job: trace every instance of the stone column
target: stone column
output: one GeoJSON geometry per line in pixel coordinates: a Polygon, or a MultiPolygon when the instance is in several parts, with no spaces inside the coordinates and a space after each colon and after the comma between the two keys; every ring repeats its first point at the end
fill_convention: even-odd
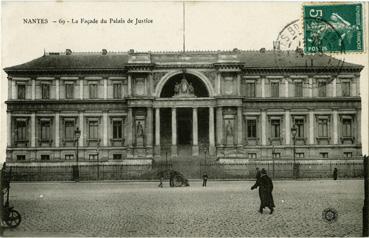
{"type": "Polygon", "coordinates": [[[155,154],[156,156],[160,156],[160,108],[155,108],[155,154]]]}
{"type": "Polygon", "coordinates": [[[337,90],[336,83],[336,76],[332,81],[332,97],[336,97],[336,88],[337,90]]]}
{"type": "Polygon", "coordinates": [[[337,110],[333,110],[333,115],[332,113],[333,119],[333,144],[338,144],[338,114],[337,110]]]}
{"type": "Polygon", "coordinates": [[[58,78],[57,77],[55,82],[56,84],[56,89],[55,94],[56,92],[55,96],[56,94],[56,100],[59,100],[60,98],[60,79],[58,78]]]}
{"type": "Polygon", "coordinates": [[[84,79],[80,79],[80,99],[83,99],[84,95],[83,94],[84,88],[83,83],[84,85],[83,80],[84,79]]]}
{"type": "Polygon", "coordinates": [[[154,85],[153,75],[151,74],[149,74],[149,91],[150,89],[149,95],[154,96],[155,96],[155,92],[154,85]]]}
{"type": "Polygon", "coordinates": [[[31,116],[31,147],[35,147],[36,145],[36,118],[35,113],[32,113],[31,116]]]}
{"type": "Polygon", "coordinates": [[[215,136],[214,129],[215,131],[214,124],[214,107],[209,107],[209,155],[211,156],[215,155],[215,136]]]}
{"type": "Polygon", "coordinates": [[[106,78],[104,78],[103,81],[104,95],[104,99],[107,99],[108,97],[108,79],[106,78]]]}
{"type": "Polygon", "coordinates": [[[84,128],[84,117],[83,112],[80,112],[79,115],[79,127],[81,134],[79,140],[79,146],[82,147],[84,146],[84,139],[85,135],[84,128]]]}
{"type": "MultiPolygon", "coordinates": [[[[290,143],[291,141],[291,127],[292,129],[291,123],[291,119],[290,112],[291,111],[287,110],[285,112],[285,144],[288,145],[292,143],[290,143]]],[[[292,124],[294,124],[293,122],[292,124]]]]}
{"type": "Polygon", "coordinates": [[[286,98],[289,97],[289,85],[288,78],[285,78],[285,96],[286,98]]]}
{"type": "Polygon", "coordinates": [[[108,146],[108,114],[107,112],[103,112],[103,145],[104,147],[108,146]]]}
{"type": "Polygon", "coordinates": [[[311,110],[309,110],[309,144],[314,144],[315,139],[314,138],[314,112],[311,110]]]}
{"type": "Polygon", "coordinates": [[[218,107],[217,110],[216,121],[217,119],[217,143],[218,145],[222,145],[223,143],[223,122],[222,107],[218,107]]]}
{"type": "Polygon", "coordinates": [[[261,115],[261,141],[262,145],[266,145],[267,143],[266,129],[267,125],[266,111],[264,110],[262,110],[261,115]]]}
{"type": "Polygon", "coordinates": [[[192,119],[193,124],[192,128],[193,136],[192,155],[194,156],[198,156],[199,154],[198,137],[198,110],[197,108],[193,108],[193,114],[192,112],[193,117],[193,121],[192,119]]]}
{"type": "Polygon", "coordinates": [[[35,79],[32,79],[32,83],[31,94],[31,99],[34,100],[36,99],[36,90],[35,79]]]}
{"type": "Polygon", "coordinates": [[[147,110],[146,128],[146,146],[148,147],[152,147],[153,137],[153,126],[152,128],[153,120],[153,109],[150,107],[148,107],[147,110]]]}
{"type": "Polygon", "coordinates": [[[243,144],[243,124],[242,117],[243,119],[242,112],[242,107],[237,107],[237,131],[238,129],[237,134],[237,144],[238,146],[242,146],[243,144]]]}
{"type": "Polygon", "coordinates": [[[132,78],[130,74],[128,76],[128,96],[130,97],[132,94],[132,78]]]}
{"type": "Polygon", "coordinates": [[[264,98],[265,96],[265,79],[263,76],[261,79],[261,97],[264,98]]]}
{"type": "Polygon", "coordinates": [[[12,146],[12,128],[11,117],[11,113],[9,112],[7,112],[7,146],[10,147],[12,146]]]}
{"type": "Polygon", "coordinates": [[[172,144],[171,149],[172,155],[173,157],[177,156],[177,128],[176,108],[172,108],[172,144]]]}
{"type": "Polygon", "coordinates": [[[133,156],[133,110],[132,108],[128,108],[127,123],[127,129],[126,127],[127,135],[127,156],[128,158],[132,158],[133,156]]]}
{"type": "Polygon", "coordinates": [[[55,147],[59,147],[60,145],[60,134],[59,136],[60,128],[60,116],[59,112],[56,112],[55,115],[55,147]]]}

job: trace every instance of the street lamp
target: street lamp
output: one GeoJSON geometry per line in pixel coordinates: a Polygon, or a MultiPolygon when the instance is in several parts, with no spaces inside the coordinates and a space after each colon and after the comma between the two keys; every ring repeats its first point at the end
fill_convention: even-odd
{"type": "Polygon", "coordinates": [[[291,131],[293,139],[293,175],[295,179],[296,177],[296,160],[295,156],[296,152],[295,145],[297,132],[297,128],[295,124],[294,124],[292,128],[291,127],[291,131]]]}
{"type": "Polygon", "coordinates": [[[75,135],[76,147],[76,163],[74,171],[75,171],[75,181],[78,182],[79,180],[79,168],[78,164],[79,160],[79,153],[78,151],[79,139],[81,135],[81,132],[78,127],[77,127],[75,131],[74,130],[75,135]]]}

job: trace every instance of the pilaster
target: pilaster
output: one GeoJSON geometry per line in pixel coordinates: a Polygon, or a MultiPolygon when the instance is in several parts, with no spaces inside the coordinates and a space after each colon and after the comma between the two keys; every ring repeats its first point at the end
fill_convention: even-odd
{"type": "Polygon", "coordinates": [[[290,112],[291,111],[287,110],[285,112],[285,144],[288,145],[290,144],[291,140],[291,119],[290,112]]]}
{"type": "Polygon", "coordinates": [[[211,156],[215,155],[215,142],[214,125],[214,107],[209,107],[209,152],[210,156],[211,156]]]}
{"type": "Polygon", "coordinates": [[[108,114],[109,113],[105,112],[103,114],[103,145],[104,147],[108,146],[108,114]]]}
{"type": "Polygon", "coordinates": [[[17,93],[16,82],[13,80],[11,80],[11,99],[17,99],[17,93]]]}
{"type": "Polygon", "coordinates": [[[265,77],[262,77],[261,80],[261,97],[264,98],[265,98],[265,77]]]}
{"type": "Polygon", "coordinates": [[[223,143],[223,118],[222,107],[219,107],[215,110],[217,110],[216,121],[217,119],[217,143],[218,145],[222,145],[223,143]]]}
{"type": "Polygon", "coordinates": [[[85,113],[81,112],[79,114],[79,129],[81,133],[79,140],[79,146],[82,147],[84,146],[85,131],[84,130],[84,114],[85,113]]]}
{"type": "Polygon", "coordinates": [[[262,145],[266,145],[267,143],[266,130],[267,124],[266,111],[264,110],[262,110],[261,115],[261,141],[262,145]]]}
{"type": "Polygon", "coordinates": [[[242,122],[243,124],[242,115],[242,107],[237,107],[237,131],[238,129],[237,134],[237,144],[238,146],[242,146],[243,142],[243,127],[242,122]]]}
{"type": "Polygon", "coordinates": [[[9,112],[7,112],[7,146],[10,147],[12,146],[12,131],[11,127],[12,129],[11,117],[11,113],[9,112]]]}
{"type": "Polygon", "coordinates": [[[58,78],[55,79],[56,89],[55,89],[56,91],[55,92],[56,100],[59,100],[60,98],[60,79],[58,78]]]}
{"type": "Polygon", "coordinates": [[[34,100],[36,99],[36,87],[35,80],[33,77],[32,82],[31,95],[31,99],[34,100]]]}
{"type": "Polygon", "coordinates": [[[160,108],[155,108],[155,154],[156,156],[160,156],[160,108]]]}
{"type": "Polygon", "coordinates": [[[31,116],[31,147],[35,147],[36,143],[36,118],[35,113],[32,113],[31,116]]]}
{"type": "Polygon", "coordinates": [[[106,99],[108,98],[108,80],[109,79],[105,78],[103,80],[103,90],[104,88],[103,92],[104,90],[104,95],[103,95],[105,100],[106,99]]]}
{"type": "Polygon", "coordinates": [[[55,114],[55,147],[59,147],[60,145],[60,138],[59,134],[60,126],[60,114],[61,113],[57,112],[55,114]]]}
{"type": "Polygon", "coordinates": [[[337,110],[333,110],[333,116],[332,114],[333,118],[333,144],[338,144],[338,114],[337,110]]]}
{"type": "Polygon", "coordinates": [[[314,144],[314,117],[314,112],[311,110],[309,110],[309,144],[314,144]]]}
{"type": "Polygon", "coordinates": [[[147,108],[147,109],[146,130],[146,139],[147,137],[146,145],[150,147],[152,147],[153,137],[153,114],[153,109],[150,107],[147,108]]]}
{"type": "Polygon", "coordinates": [[[80,97],[81,101],[84,97],[83,93],[84,89],[84,85],[83,87],[84,83],[82,77],[80,80],[80,85],[79,89],[80,93],[79,91],[80,97]]]}

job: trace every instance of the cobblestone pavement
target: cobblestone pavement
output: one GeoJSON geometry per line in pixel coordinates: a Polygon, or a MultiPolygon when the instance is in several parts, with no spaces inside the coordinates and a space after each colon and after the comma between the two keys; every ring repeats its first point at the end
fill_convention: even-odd
{"type": "Polygon", "coordinates": [[[257,213],[259,203],[257,190],[251,191],[252,181],[209,181],[207,188],[201,187],[201,181],[190,182],[192,187],[169,188],[167,181],[164,188],[158,188],[156,183],[152,182],[72,183],[13,183],[11,189],[11,202],[22,215],[23,219],[19,227],[5,230],[5,236],[19,236],[23,235],[34,236],[192,236],[361,236],[361,211],[363,203],[363,182],[359,180],[342,180],[334,181],[326,180],[304,181],[275,181],[274,197],[276,205],[275,213],[270,215],[266,208],[264,214],[257,213]],[[329,207],[336,209],[339,215],[337,222],[329,223],[322,220],[322,211],[329,207]]]}

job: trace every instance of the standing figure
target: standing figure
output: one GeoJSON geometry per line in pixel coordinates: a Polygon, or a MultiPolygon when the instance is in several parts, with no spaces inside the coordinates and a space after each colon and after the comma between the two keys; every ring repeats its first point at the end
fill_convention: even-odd
{"type": "Polygon", "coordinates": [[[207,182],[208,178],[208,176],[206,172],[205,172],[202,177],[203,179],[203,185],[201,186],[206,187],[207,182]]]}
{"type": "Polygon", "coordinates": [[[338,176],[338,169],[336,168],[334,168],[333,175],[333,179],[336,180],[337,180],[338,176]]]}
{"type": "Polygon", "coordinates": [[[169,182],[170,187],[174,187],[174,178],[175,176],[173,171],[170,171],[169,182]]]}
{"type": "Polygon", "coordinates": [[[160,173],[160,182],[158,186],[159,187],[163,188],[161,187],[163,187],[163,183],[164,177],[163,173],[160,173]]]}
{"type": "Polygon", "coordinates": [[[273,186],[272,180],[270,178],[266,173],[266,170],[263,168],[261,171],[261,176],[251,188],[251,190],[255,189],[259,186],[259,195],[261,202],[259,212],[262,213],[264,208],[267,207],[270,209],[270,214],[272,214],[275,206],[272,194],[273,186]]]}
{"type": "Polygon", "coordinates": [[[137,137],[142,137],[144,133],[143,130],[142,124],[139,122],[138,122],[136,130],[136,133],[137,137]]]}

